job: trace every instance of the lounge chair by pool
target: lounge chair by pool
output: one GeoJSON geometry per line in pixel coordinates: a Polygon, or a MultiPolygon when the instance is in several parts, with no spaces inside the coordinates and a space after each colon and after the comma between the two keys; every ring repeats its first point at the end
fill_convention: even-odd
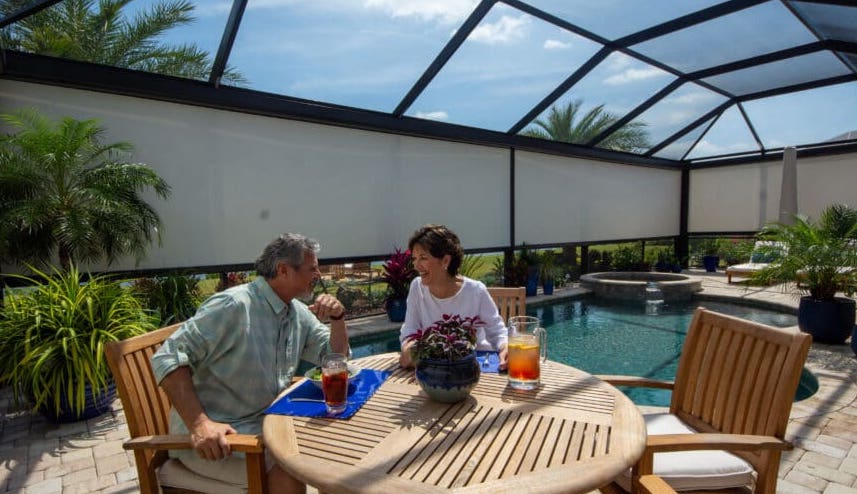
{"type": "Polygon", "coordinates": [[[751,255],[750,262],[728,266],[726,270],[727,279],[727,283],[731,284],[733,275],[748,276],[767,267],[779,257],[776,251],[777,248],[785,252],[786,246],[780,242],[768,241],[757,241],[754,245],[753,251],[751,255]]]}

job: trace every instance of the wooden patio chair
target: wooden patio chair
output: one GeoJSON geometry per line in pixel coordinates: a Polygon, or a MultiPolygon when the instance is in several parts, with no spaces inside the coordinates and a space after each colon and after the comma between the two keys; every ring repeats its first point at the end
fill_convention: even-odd
{"type": "Polygon", "coordinates": [[[646,475],[639,478],[639,492],[642,494],[672,494],[676,493],[662,478],[655,475],[646,475]]]}
{"type": "Polygon", "coordinates": [[[106,345],[106,354],[124,410],[131,439],[123,444],[124,449],[134,451],[141,494],[205,492],[246,492],[250,494],[263,494],[267,489],[263,443],[260,436],[237,434],[226,436],[233,451],[246,453],[248,489],[244,490],[194,473],[182,465],[180,461],[168,458],[168,450],[192,448],[189,435],[169,435],[168,428],[171,404],[163,390],[157,385],[152,369],[150,359],[166,338],[179,328],[179,323],[146,334],[106,345]]]}
{"type": "Polygon", "coordinates": [[[526,298],[525,287],[488,287],[487,289],[497,308],[505,325],[510,317],[526,315],[526,298]]]}
{"type": "Polygon", "coordinates": [[[762,494],[775,494],[781,452],[793,448],[784,438],[792,404],[811,341],[810,336],[795,329],[782,329],[698,308],[693,316],[681,354],[674,383],[635,377],[599,376],[614,385],[643,386],[673,390],[668,413],[645,414],[648,436],[646,450],[632,471],[616,479],[602,492],[619,492],[615,488],[629,490],[639,477],[654,473],[678,491],[756,492],[762,494]]]}

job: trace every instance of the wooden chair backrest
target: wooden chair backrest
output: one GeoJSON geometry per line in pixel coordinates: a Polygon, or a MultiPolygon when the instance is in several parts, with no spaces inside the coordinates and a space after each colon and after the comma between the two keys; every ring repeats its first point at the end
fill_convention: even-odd
{"type": "Polygon", "coordinates": [[[153,435],[168,434],[170,409],[171,405],[164,391],[157,385],[151,366],[150,358],[167,338],[180,327],[181,323],[155,330],[149,333],[106,345],[106,354],[124,410],[131,438],[153,435]]]}
{"type": "Polygon", "coordinates": [[[525,287],[488,287],[487,289],[493,300],[504,323],[506,325],[510,317],[526,315],[526,292],[525,287]]]}
{"type": "MultiPolygon", "coordinates": [[[[679,361],[670,407],[671,412],[700,432],[716,432],[740,434],[766,435],[784,439],[788,418],[812,337],[796,330],[782,329],[699,308],[693,316],[679,361]]],[[[760,452],[734,452],[753,465],[759,476],[755,492],[774,494],[781,451],[767,451],[760,452]]]]}

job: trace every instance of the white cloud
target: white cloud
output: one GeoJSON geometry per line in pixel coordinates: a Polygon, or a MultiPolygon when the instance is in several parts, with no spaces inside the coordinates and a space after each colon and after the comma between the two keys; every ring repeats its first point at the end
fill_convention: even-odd
{"type": "Polygon", "coordinates": [[[659,77],[666,75],[666,72],[654,67],[646,67],[648,68],[634,69],[628,69],[618,74],[608,77],[604,81],[605,84],[613,86],[617,86],[648,79],[659,77]]]}
{"type": "Polygon", "coordinates": [[[526,27],[531,23],[529,16],[510,17],[512,16],[503,15],[498,21],[492,24],[483,22],[473,30],[468,39],[477,42],[481,42],[492,45],[497,44],[507,43],[526,37],[526,27]]]}
{"type": "Polygon", "coordinates": [[[608,66],[611,71],[619,71],[624,69],[636,61],[637,60],[621,52],[615,51],[609,56],[605,62],[608,66]]]}
{"type": "Polygon", "coordinates": [[[739,152],[749,152],[758,150],[755,143],[745,142],[738,142],[725,146],[717,145],[703,139],[693,148],[693,155],[702,156],[709,156],[734,153],[739,152]]]}
{"type": "Polygon", "coordinates": [[[547,50],[563,49],[567,49],[571,47],[571,43],[564,42],[557,40],[549,39],[544,42],[543,48],[547,50]]]}
{"type": "MultiPolygon", "coordinates": [[[[415,17],[425,21],[435,21],[447,24],[456,24],[467,18],[476,6],[477,0],[365,0],[364,7],[382,10],[393,17],[415,17]]],[[[270,1],[284,1],[282,0],[266,0],[270,1]]]]}
{"type": "Polygon", "coordinates": [[[414,116],[418,118],[432,120],[441,121],[445,121],[449,119],[449,114],[445,111],[433,111],[427,112],[417,111],[414,116]]]}
{"type": "Polygon", "coordinates": [[[670,104],[691,105],[702,104],[710,101],[716,97],[713,93],[702,91],[692,91],[675,97],[668,97],[663,101],[670,104]]]}

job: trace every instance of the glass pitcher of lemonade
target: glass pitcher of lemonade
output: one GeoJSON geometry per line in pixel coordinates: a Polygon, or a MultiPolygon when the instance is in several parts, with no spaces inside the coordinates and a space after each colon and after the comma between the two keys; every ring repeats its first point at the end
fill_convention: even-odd
{"type": "Polygon", "coordinates": [[[540,380],[540,366],[546,359],[547,342],[545,329],[540,326],[540,321],[537,317],[525,316],[518,316],[508,319],[508,374],[509,384],[513,389],[530,390],[538,387],[540,380]]]}

